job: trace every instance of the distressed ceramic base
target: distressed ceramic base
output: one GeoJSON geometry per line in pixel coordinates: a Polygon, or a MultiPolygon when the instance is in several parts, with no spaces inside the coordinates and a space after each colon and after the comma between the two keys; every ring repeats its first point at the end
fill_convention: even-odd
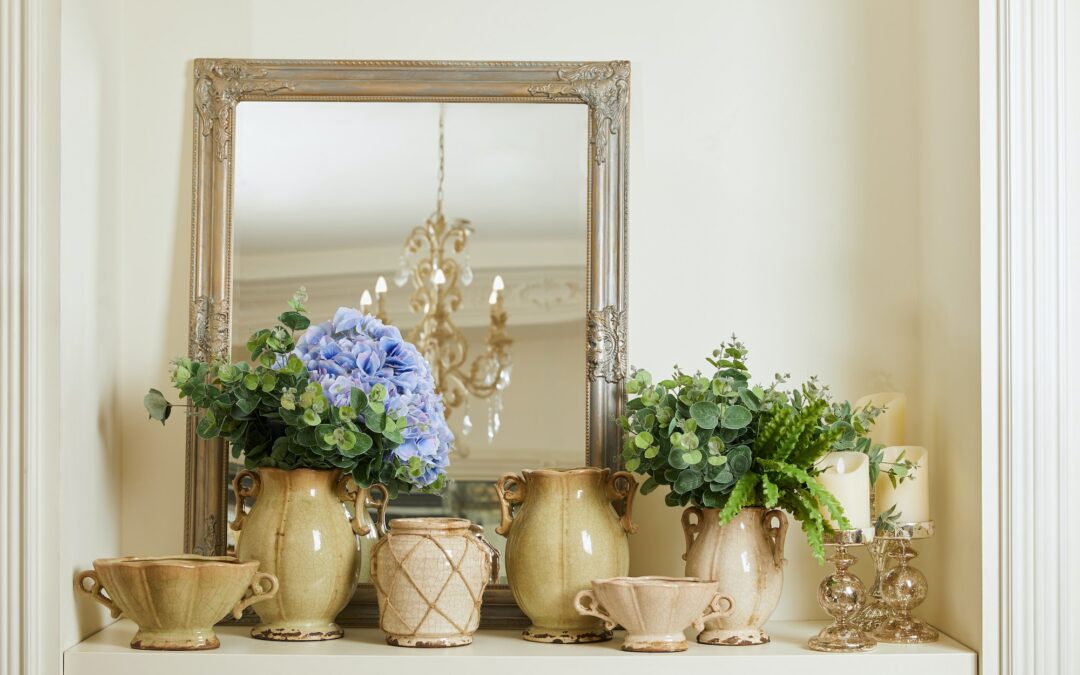
{"type": "Polygon", "coordinates": [[[400,636],[386,635],[386,641],[389,645],[402,647],[421,648],[446,648],[470,645],[473,641],[473,637],[464,635],[452,637],[428,637],[400,636]]]}
{"type": "Polygon", "coordinates": [[[621,650],[631,652],[660,653],[682,652],[688,650],[688,645],[683,634],[668,636],[652,636],[648,638],[628,635],[621,646],[621,650]]]}
{"type": "Polygon", "coordinates": [[[130,644],[131,648],[145,650],[180,651],[215,650],[221,645],[212,627],[187,631],[177,631],[159,632],[140,630],[134,636],[130,644]]]}
{"type": "Polygon", "coordinates": [[[261,624],[252,629],[251,636],[256,639],[272,641],[321,641],[337,639],[344,637],[344,632],[338,624],[332,622],[324,624],[292,624],[288,623],[268,624],[261,624]]]}
{"type": "Polygon", "coordinates": [[[874,649],[877,645],[877,641],[873,638],[868,636],[854,625],[841,626],[831,625],[821,630],[818,635],[808,640],[808,646],[815,651],[844,653],[851,652],[862,652],[874,649]]]}
{"type": "Polygon", "coordinates": [[[725,646],[751,646],[769,643],[771,639],[765,632],[759,629],[746,628],[737,630],[719,629],[708,629],[698,635],[697,641],[702,644],[725,646]]]}
{"type": "Polygon", "coordinates": [[[612,636],[612,631],[592,629],[553,629],[535,626],[531,626],[521,634],[524,639],[533,642],[555,644],[577,644],[599,642],[610,640],[612,636]]]}
{"type": "Polygon", "coordinates": [[[939,637],[938,631],[921,621],[912,617],[895,617],[885,620],[874,633],[873,637],[882,642],[905,644],[917,644],[937,641],[939,637]]]}

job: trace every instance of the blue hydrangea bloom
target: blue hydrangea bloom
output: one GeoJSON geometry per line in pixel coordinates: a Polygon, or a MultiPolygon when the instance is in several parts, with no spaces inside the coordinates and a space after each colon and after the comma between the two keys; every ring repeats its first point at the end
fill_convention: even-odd
{"type": "Polygon", "coordinates": [[[303,361],[312,380],[320,384],[332,405],[343,408],[349,404],[351,390],[355,387],[369,394],[375,385],[382,384],[388,392],[384,410],[396,417],[405,417],[409,423],[402,433],[405,440],[391,451],[391,456],[403,465],[415,456],[420,459],[423,470],[419,477],[406,479],[420,487],[431,485],[447,469],[449,452],[454,439],[445,419],[445,408],[441,395],[436,392],[430,366],[413,344],[405,341],[397,327],[385,325],[377,318],[354,309],[338,308],[332,321],[310,326],[299,339],[293,353],[303,361]]]}

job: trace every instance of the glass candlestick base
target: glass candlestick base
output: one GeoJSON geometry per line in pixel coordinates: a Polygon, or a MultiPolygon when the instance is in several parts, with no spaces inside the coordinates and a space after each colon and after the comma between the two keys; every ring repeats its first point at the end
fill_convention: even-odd
{"type": "Polygon", "coordinates": [[[870,590],[868,600],[855,617],[855,622],[864,632],[871,633],[877,629],[888,617],[889,611],[882,598],[881,585],[888,559],[887,555],[892,543],[889,539],[875,538],[867,547],[875,566],[875,578],[870,590]]]}
{"type": "Polygon", "coordinates": [[[909,644],[927,643],[938,640],[939,633],[927,624],[911,615],[911,611],[925,600],[928,590],[927,580],[923,573],[908,563],[919,554],[911,547],[911,540],[928,537],[933,534],[933,522],[902,525],[898,532],[877,536],[891,539],[895,542],[888,556],[897,563],[882,579],[882,598],[889,611],[889,615],[872,634],[881,642],[909,644]]]}
{"type": "Polygon", "coordinates": [[[826,539],[826,544],[836,548],[829,560],[837,570],[824,579],[818,587],[818,602],[834,620],[832,624],[821,630],[818,635],[808,640],[808,646],[813,650],[827,652],[861,652],[873,649],[878,641],[869,636],[855,623],[854,619],[866,597],[865,588],[859,577],[848,571],[855,561],[854,557],[848,553],[847,547],[867,543],[873,540],[874,532],[873,528],[836,531],[826,539]]]}

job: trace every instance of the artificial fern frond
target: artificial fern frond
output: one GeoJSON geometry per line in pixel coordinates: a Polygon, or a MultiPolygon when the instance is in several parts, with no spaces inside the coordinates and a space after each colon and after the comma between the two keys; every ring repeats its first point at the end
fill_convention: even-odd
{"type": "Polygon", "coordinates": [[[785,494],[782,500],[782,506],[793,513],[800,523],[815,558],[819,564],[823,564],[825,559],[824,538],[825,525],[820,512],[803,492],[790,492],[785,494]]]}
{"type": "Polygon", "coordinates": [[[834,496],[830,493],[814,478],[805,470],[797,466],[784,462],[765,459],[758,459],[759,464],[762,468],[776,472],[794,479],[803,485],[817,503],[828,510],[831,518],[837,522],[841,529],[850,529],[851,525],[844,514],[843,509],[834,496]]]}
{"type": "Polygon", "coordinates": [[[774,508],[779,501],[780,497],[779,487],[773,482],[769,478],[767,474],[761,474],[761,485],[764,498],[764,506],[767,508],[774,508]]]}
{"type": "Polygon", "coordinates": [[[740,477],[733,487],[724,506],[719,515],[719,524],[724,525],[732,521],[741,509],[752,504],[754,497],[754,491],[759,479],[758,474],[747,472],[740,477]]]}

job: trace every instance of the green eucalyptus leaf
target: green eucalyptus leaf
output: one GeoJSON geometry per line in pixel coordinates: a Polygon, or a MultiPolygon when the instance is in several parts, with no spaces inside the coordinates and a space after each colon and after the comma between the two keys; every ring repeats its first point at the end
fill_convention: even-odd
{"type": "Polygon", "coordinates": [[[690,414],[693,420],[700,427],[704,429],[714,429],[717,425],[720,415],[720,409],[715,403],[708,401],[698,401],[690,406],[690,414]]]}
{"type": "Polygon", "coordinates": [[[751,412],[746,407],[737,404],[725,407],[721,424],[725,429],[741,429],[749,425],[753,417],[751,412]]]}

